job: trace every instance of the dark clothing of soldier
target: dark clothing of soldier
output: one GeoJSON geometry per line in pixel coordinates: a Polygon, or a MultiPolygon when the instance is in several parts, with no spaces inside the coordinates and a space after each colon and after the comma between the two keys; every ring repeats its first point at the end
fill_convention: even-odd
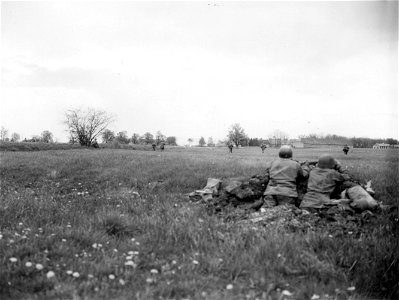
{"type": "Polygon", "coordinates": [[[346,156],[347,154],[350,149],[348,145],[345,145],[343,149],[343,151],[345,154],[346,156]]]}
{"type": "Polygon", "coordinates": [[[228,146],[230,152],[231,154],[233,149],[233,145],[231,142],[228,146]]]}
{"type": "Polygon", "coordinates": [[[261,145],[262,153],[264,153],[264,150],[268,147],[264,144],[261,145]]]}
{"type": "Polygon", "coordinates": [[[152,147],[153,151],[156,151],[156,144],[154,143],[153,142],[152,147]]]}

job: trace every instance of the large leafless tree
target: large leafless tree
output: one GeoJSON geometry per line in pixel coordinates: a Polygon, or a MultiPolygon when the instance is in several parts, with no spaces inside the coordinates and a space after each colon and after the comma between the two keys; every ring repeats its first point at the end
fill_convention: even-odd
{"type": "Polygon", "coordinates": [[[114,117],[105,111],[99,110],[93,108],[89,108],[86,110],[78,109],[74,109],[68,110],[65,114],[66,119],[65,123],[68,127],[71,138],[78,141],[80,145],[90,147],[96,137],[100,134],[114,121],[114,117]]]}

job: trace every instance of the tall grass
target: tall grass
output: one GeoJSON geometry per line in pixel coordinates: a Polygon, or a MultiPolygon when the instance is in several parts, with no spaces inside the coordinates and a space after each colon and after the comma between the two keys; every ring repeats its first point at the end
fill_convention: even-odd
{"type": "MultiPolygon", "coordinates": [[[[208,177],[224,178],[253,175],[261,172],[276,155],[276,151],[269,149],[263,155],[259,149],[234,149],[232,154],[228,154],[226,149],[168,149],[164,152],[101,149],[97,151],[76,150],[36,152],[9,152],[1,154],[0,253],[0,298],[156,299],[309,299],[315,295],[332,299],[398,298],[397,214],[388,211],[379,215],[367,232],[357,236],[346,234],[337,235],[319,230],[306,232],[294,232],[272,227],[265,228],[223,221],[207,212],[203,205],[189,202],[184,194],[205,186],[208,177]],[[53,271],[56,276],[48,278],[49,271],[53,271]],[[36,264],[42,265],[44,269],[37,269],[36,264]]],[[[393,205],[398,197],[398,158],[395,152],[375,153],[370,151],[343,156],[340,152],[334,153],[342,163],[361,180],[372,179],[378,199],[393,205]]],[[[295,158],[313,160],[323,151],[305,150],[295,151],[295,158]]]]}

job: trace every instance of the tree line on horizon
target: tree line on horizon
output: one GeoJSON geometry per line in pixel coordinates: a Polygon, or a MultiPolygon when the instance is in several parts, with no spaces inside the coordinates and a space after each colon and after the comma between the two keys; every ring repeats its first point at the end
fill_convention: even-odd
{"type": "MultiPolygon", "coordinates": [[[[101,138],[103,143],[138,144],[159,144],[164,143],[168,145],[177,146],[176,136],[165,136],[159,129],[154,136],[151,132],[145,132],[142,136],[138,133],[134,133],[129,137],[126,131],[120,131],[116,133],[107,127],[115,120],[114,116],[105,111],[89,108],[87,110],[77,109],[70,109],[65,114],[64,124],[67,126],[69,134],[69,143],[73,144],[78,143],[83,146],[90,147],[96,141],[101,138]]],[[[212,137],[209,137],[207,143],[202,135],[199,139],[198,146],[204,147],[205,146],[211,147],[222,144],[232,144],[237,147],[242,146],[260,146],[263,144],[273,145],[290,143],[288,135],[280,130],[276,130],[269,135],[268,139],[250,137],[246,134],[244,129],[238,122],[229,127],[226,139],[217,143],[214,142],[212,137]]],[[[332,134],[322,135],[318,133],[299,136],[300,141],[322,144],[349,144],[356,148],[369,148],[378,143],[384,143],[392,145],[399,144],[398,140],[392,138],[384,139],[376,139],[364,137],[348,137],[332,134]]],[[[52,143],[55,141],[53,135],[49,130],[45,130],[39,135],[35,135],[30,139],[25,138],[22,142],[39,142],[52,143]]],[[[11,134],[11,138],[8,137],[8,129],[2,126],[0,132],[0,141],[5,142],[21,142],[21,138],[19,134],[15,132],[11,134]]],[[[189,138],[188,142],[191,147],[193,142],[193,138],[189,138]]]]}

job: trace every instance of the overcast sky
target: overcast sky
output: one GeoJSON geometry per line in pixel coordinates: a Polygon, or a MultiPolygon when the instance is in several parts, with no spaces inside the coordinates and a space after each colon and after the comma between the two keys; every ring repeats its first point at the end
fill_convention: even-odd
{"type": "Polygon", "coordinates": [[[336,134],[347,136],[388,137],[398,138],[398,1],[316,2],[216,2],[212,1],[148,2],[102,2],[98,1],[14,2],[1,1],[1,106],[0,123],[11,132],[21,133],[22,138],[39,135],[44,129],[53,132],[58,141],[66,141],[68,136],[63,120],[66,109],[92,107],[105,110],[116,116],[116,121],[110,128],[117,132],[125,130],[130,134],[161,131],[166,136],[178,136],[178,144],[186,144],[188,138],[212,137],[216,140],[225,138],[230,124],[240,123],[250,137],[267,137],[276,129],[286,132],[291,137],[309,133],[336,134]]]}

